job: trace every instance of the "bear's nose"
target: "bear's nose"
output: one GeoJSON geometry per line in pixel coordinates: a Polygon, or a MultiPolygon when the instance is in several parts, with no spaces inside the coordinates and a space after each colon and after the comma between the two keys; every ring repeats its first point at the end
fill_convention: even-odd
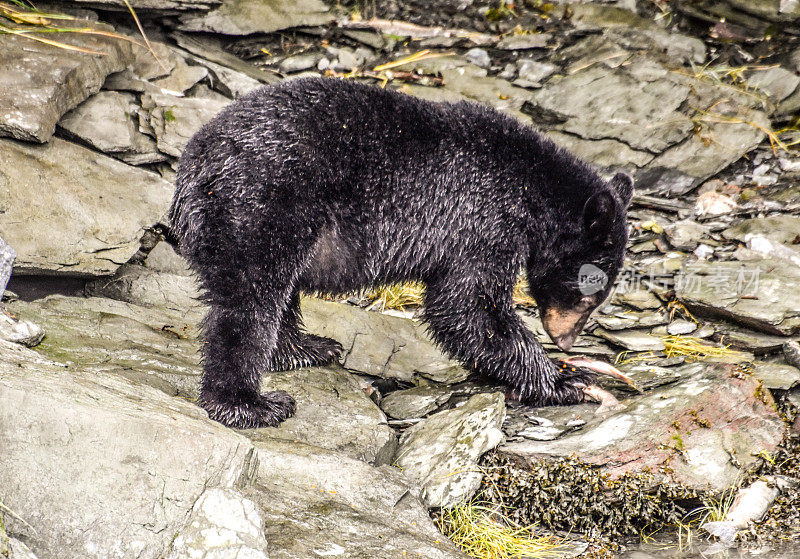
{"type": "Polygon", "coordinates": [[[578,332],[574,332],[568,334],[557,337],[555,341],[557,347],[563,351],[566,351],[570,349],[578,336],[578,332]]]}

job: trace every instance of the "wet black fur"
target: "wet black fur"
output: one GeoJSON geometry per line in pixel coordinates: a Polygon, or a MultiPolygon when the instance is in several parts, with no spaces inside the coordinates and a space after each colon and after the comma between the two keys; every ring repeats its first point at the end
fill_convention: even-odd
{"type": "Polygon", "coordinates": [[[585,164],[523,124],[488,107],[472,103],[439,104],[345,80],[311,78],[261,88],[231,104],[192,138],[181,158],[171,216],[173,231],[182,253],[200,276],[211,309],[206,319],[201,404],[215,420],[239,428],[275,425],[294,413],[294,402],[285,392],[259,393],[261,373],[332,362],[342,352],[339,343],[302,332],[298,291],[345,292],[378,284],[420,279],[427,287],[424,317],[436,342],[466,367],[503,382],[522,401],[539,405],[575,403],[583,399],[581,387],[592,380],[584,373],[562,374],[516,315],[510,297],[519,270],[526,269],[538,304],[571,307],[579,304],[578,271],[582,263],[594,263],[614,279],[621,264],[627,236],[625,214],[632,190],[630,180],[620,174],[608,184],[585,164]]]}

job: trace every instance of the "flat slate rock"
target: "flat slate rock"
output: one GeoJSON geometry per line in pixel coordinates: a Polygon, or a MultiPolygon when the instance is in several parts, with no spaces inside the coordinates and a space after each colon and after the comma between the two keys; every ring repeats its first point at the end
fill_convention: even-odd
{"type": "Polygon", "coordinates": [[[14,268],[16,273],[34,273],[51,275],[92,276],[110,275],[137,252],[144,229],[157,223],[168,209],[173,193],[173,186],[156,174],[132,167],[114,159],[55,137],[49,144],[39,146],[0,138],[0,186],[0,234],[18,253],[14,268]]]}
{"type": "MultiPolygon", "coordinates": [[[[130,6],[137,11],[143,11],[153,10],[161,12],[171,13],[202,10],[206,11],[220,5],[223,0],[129,0],[130,6]]],[[[74,0],[78,4],[83,4],[89,7],[96,7],[107,10],[114,10],[128,12],[129,8],[123,0],[74,0]]]]}
{"type": "Polygon", "coordinates": [[[182,16],[179,28],[186,31],[199,31],[214,32],[229,35],[247,35],[255,33],[269,33],[294,27],[323,25],[334,19],[327,6],[319,0],[224,0],[221,6],[205,14],[199,15],[192,14],[182,16]]]}
{"type": "MultiPolygon", "coordinates": [[[[774,403],[768,393],[758,389],[759,382],[746,374],[738,374],[736,365],[695,363],[677,368],[681,379],[642,395],[630,397],[623,411],[600,415],[585,412],[580,415],[586,424],[552,441],[515,440],[501,444],[496,451],[502,456],[509,456],[520,464],[532,464],[538,461],[570,457],[596,466],[613,480],[625,474],[653,473],[656,482],[669,481],[704,490],[720,491],[728,488],[759,463],[759,452],[774,452],[784,435],[785,426],[775,410],[774,403]]],[[[557,408],[540,408],[530,412],[551,419],[557,427],[565,422],[564,410],[557,408]]]]}
{"type": "Polygon", "coordinates": [[[800,268],[792,266],[775,266],[772,260],[757,260],[742,262],[719,262],[693,261],[685,264],[676,283],[676,297],[694,312],[715,318],[722,318],[767,334],[778,335],[793,335],[800,332],[800,298],[796,297],[800,289],[800,268]]]}
{"type": "Polygon", "coordinates": [[[301,303],[305,325],[310,333],[335,339],[341,343],[345,350],[342,363],[345,368],[372,375],[412,382],[416,373],[438,382],[453,383],[465,380],[470,373],[446,357],[427,335],[424,324],[406,319],[368,311],[350,306],[307,297],[301,303]]]}
{"type": "Polygon", "coordinates": [[[60,34],[59,40],[80,48],[102,53],[102,55],[91,55],[52,46],[19,35],[3,34],[0,38],[0,82],[3,86],[0,90],[0,136],[10,137],[33,142],[45,142],[54,134],[56,123],[62,115],[98,91],[109,74],[123,70],[133,59],[130,43],[124,40],[84,34],[60,34]]]}
{"type": "Polygon", "coordinates": [[[0,438],[3,442],[4,466],[0,471],[3,500],[17,515],[5,517],[7,529],[23,538],[40,559],[79,557],[103,559],[185,557],[196,551],[217,557],[306,559],[310,552],[318,556],[344,553],[365,557],[400,556],[402,551],[413,550],[433,559],[463,558],[450,541],[438,532],[413,488],[396,468],[377,468],[339,453],[299,443],[267,438],[255,442],[238,432],[209,420],[199,407],[113,373],[65,366],[24,347],[0,341],[0,438]]]}
{"type": "Polygon", "coordinates": [[[230,101],[206,98],[194,98],[178,97],[166,94],[154,94],[145,96],[143,100],[143,108],[148,114],[148,125],[155,135],[158,150],[173,157],[179,157],[189,140],[200,127],[211,119],[230,103],[230,101]]]}
{"type": "Polygon", "coordinates": [[[303,369],[263,375],[261,387],[262,391],[283,390],[289,393],[297,403],[296,415],[275,428],[264,428],[253,432],[252,440],[260,440],[265,437],[300,442],[340,452],[345,455],[376,465],[391,463],[397,444],[395,432],[388,426],[386,416],[365,393],[358,377],[336,366],[332,367],[303,369]]]}
{"type": "Polygon", "coordinates": [[[100,151],[114,156],[130,164],[147,164],[163,161],[168,158],[159,152],[153,139],[139,131],[137,113],[139,107],[132,94],[109,91],[102,91],[92,96],[77,107],[65,114],[59,122],[59,126],[72,138],[79,139],[100,151]]]}

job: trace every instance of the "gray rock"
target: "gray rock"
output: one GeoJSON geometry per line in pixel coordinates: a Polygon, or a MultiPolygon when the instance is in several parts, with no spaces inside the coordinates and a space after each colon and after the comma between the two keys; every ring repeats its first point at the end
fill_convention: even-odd
{"type": "Polygon", "coordinates": [[[223,559],[269,559],[267,553],[268,545],[262,529],[263,521],[257,505],[234,489],[222,488],[210,488],[202,493],[193,507],[184,527],[176,534],[169,547],[169,552],[166,559],[182,559],[188,557],[223,559]]]}
{"type": "Polygon", "coordinates": [[[390,416],[396,419],[420,418],[434,411],[449,400],[453,392],[451,389],[426,386],[421,386],[408,389],[394,391],[383,398],[380,404],[381,408],[390,416]]]}
{"type": "Polygon", "coordinates": [[[601,337],[616,345],[631,351],[662,351],[666,348],[663,340],[647,333],[634,330],[610,331],[599,328],[593,331],[593,335],[601,337]]]}
{"type": "Polygon", "coordinates": [[[465,59],[471,63],[481,68],[487,69],[491,67],[492,62],[487,51],[480,48],[472,48],[465,53],[465,59]]]}
{"type": "Polygon", "coordinates": [[[209,70],[209,75],[212,87],[217,91],[228,97],[236,99],[263,85],[262,82],[246,74],[228,67],[187,53],[187,59],[192,61],[192,63],[204,66],[209,70]]]}
{"type": "Polygon", "coordinates": [[[381,34],[368,30],[346,29],[342,31],[343,35],[351,39],[366,45],[377,50],[383,49],[386,44],[386,42],[381,34]]]}
{"type": "Polygon", "coordinates": [[[768,95],[773,101],[778,102],[782,101],[791,95],[800,85],[800,77],[788,70],[780,67],[774,67],[766,70],[759,70],[752,73],[747,79],[747,84],[762,91],[768,95]]]}
{"type": "Polygon", "coordinates": [[[614,293],[613,298],[614,302],[632,307],[639,310],[653,310],[660,309],[662,305],[658,298],[651,292],[642,288],[623,291],[618,291],[614,293]]]}
{"type": "Polygon", "coordinates": [[[430,507],[447,507],[469,499],[479,487],[483,474],[477,467],[477,462],[481,455],[497,446],[503,438],[501,427],[506,414],[504,398],[500,393],[475,395],[461,407],[438,413],[406,430],[402,435],[395,462],[407,477],[423,487],[423,502],[430,507]]]}
{"type": "MultiPolygon", "coordinates": [[[[153,10],[161,12],[172,13],[200,10],[208,10],[220,4],[222,0],[130,0],[129,2],[133,10],[145,12],[149,10],[153,10]]],[[[123,0],[76,0],[77,3],[81,3],[93,7],[100,6],[102,9],[123,11],[127,12],[129,8],[123,0]]]]}
{"type": "Polygon", "coordinates": [[[248,35],[254,33],[269,33],[293,27],[322,25],[333,19],[326,5],[319,0],[224,0],[221,6],[203,15],[190,14],[181,17],[180,29],[188,31],[203,31],[221,33],[229,35],[248,35]]]}
{"type": "Polygon", "coordinates": [[[674,249],[680,250],[693,251],[700,243],[704,239],[710,237],[710,228],[692,220],[682,220],[668,225],[664,229],[668,240],[674,249]]]}
{"type": "Polygon", "coordinates": [[[453,383],[463,381],[469,373],[447,357],[430,341],[423,324],[406,319],[312,298],[304,298],[301,302],[305,325],[310,333],[333,338],[343,344],[345,352],[342,364],[345,368],[363,373],[410,382],[417,373],[437,382],[453,383]]]}
{"type": "Polygon", "coordinates": [[[16,251],[0,237],[0,301],[1,301],[11,276],[13,268],[13,264],[17,256],[16,251]]]}
{"type": "Polygon", "coordinates": [[[502,79],[509,80],[513,80],[516,75],[516,65],[509,63],[504,66],[502,71],[497,74],[497,77],[502,79]]]}
{"type": "Polygon", "coordinates": [[[440,72],[446,84],[444,87],[426,87],[414,85],[405,87],[404,91],[416,96],[435,101],[448,101],[473,100],[488,104],[500,111],[520,119],[528,125],[531,120],[520,111],[524,103],[531,98],[532,92],[512,85],[504,79],[487,76],[487,71],[468,63],[461,57],[431,58],[420,62],[414,66],[430,73],[440,72]]]}
{"type": "Polygon", "coordinates": [[[201,369],[197,326],[202,316],[201,311],[188,308],[179,311],[155,308],[147,308],[106,298],[50,296],[33,302],[15,301],[8,304],[8,308],[22,319],[38,323],[48,334],[36,349],[40,354],[69,366],[90,372],[112,372],[139,384],[154,387],[169,395],[178,395],[187,399],[195,399],[198,394],[199,373],[201,369]]]}
{"type": "Polygon", "coordinates": [[[148,95],[142,100],[143,108],[150,112],[148,122],[156,137],[158,148],[161,152],[175,157],[179,157],[192,135],[204,124],[209,121],[229,103],[214,99],[187,98],[161,94],[148,95]]]}
{"type": "Polygon", "coordinates": [[[793,241],[800,235],[800,217],[786,214],[780,214],[767,217],[761,217],[743,220],[737,224],[721,232],[724,238],[745,242],[745,237],[749,234],[763,236],[771,240],[788,245],[793,245],[793,241]]]}
{"type": "Polygon", "coordinates": [[[0,304],[0,339],[30,347],[36,346],[41,342],[45,335],[44,330],[38,325],[28,320],[16,318],[8,314],[4,308],[0,304]]]}
{"type": "Polygon", "coordinates": [[[697,262],[687,263],[681,273],[675,287],[677,298],[694,312],[716,318],[723,318],[768,334],[781,335],[791,335],[800,331],[800,302],[795,294],[800,291],[800,269],[793,266],[775,266],[771,260],[756,260],[745,262],[697,262]]]}
{"type": "Polygon", "coordinates": [[[148,254],[144,261],[144,266],[153,271],[185,276],[191,276],[192,272],[187,261],[181,256],[177,254],[172,246],[165,241],[159,241],[155,246],[148,254]]]}
{"type": "Polygon", "coordinates": [[[197,65],[190,65],[181,57],[177,57],[176,63],[169,75],[159,79],[154,80],[153,84],[165,91],[183,94],[202,80],[206,78],[208,74],[208,70],[206,67],[197,65]]]}
{"type": "MultiPolygon", "coordinates": [[[[2,548],[2,542],[0,542],[0,555],[4,552],[8,554],[2,556],[11,559],[37,559],[37,556],[21,541],[15,538],[8,538],[7,547],[4,551],[2,548]]],[[[0,528],[0,539],[2,536],[2,528],[0,528]]]]}
{"type": "Polygon", "coordinates": [[[154,80],[168,76],[176,66],[178,59],[173,48],[159,41],[150,41],[150,45],[155,53],[155,58],[148,48],[137,45],[133,45],[134,61],[130,69],[132,74],[144,80],[154,80]]]}
{"type": "Polygon", "coordinates": [[[589,139],[617,139],[636,149],[658,152],[686,138],[693,128],[692,121],[677,110],[688,95],[690,88],[665,80],[641,83],[625,72],[621,71],[610,72],[603,68],[591,68],[584,71],[567,76],[559,80],[551,79],[545,87],[533,94],[532,103],[543,110],[556,115],[564,122],[557,129],[589,139]],[[639,91],[634,99],[625,93],[633,89],[639,91]],[[664,123],[658,126],[650,126],[654,122],[664,123]]]}
{"type": "Polygon", "coordinates": [[[279,77],[237,57],[222,48],[221,39],[213,36],[198,34],[190,34],[174,32],[169,35],[175,40],[179,47],[198,57],[194,61],[206,66],[215,73],[224,73],[219,67],[226,68],[236,72],[237,80],[243,81],[237,76],[241,74],[258,82],[267,84],[279,81],[279,77]]]}
{"type": "Polygon", "coordinates": [[[378,465],[391,463],[397,444],[395,433],[388,425],[384,414],[363,391],[358,378],[338,367],[328,367],[296,370],[262,376],[262,391],[285,390],[294,397],[297,403],[296,415],[275,428],[261,429],[250,438],[257,441],[267,438],[306,443],[318,447],[337,451],[344,455],[378,465]]]}
{"type": "Polygon", "coordinates": [[[652,20],[639,16],[629,9],[588,2],[576,4],[573,8],[572,22],[579,28],[598,28],[610,29],[639,42],[645,41],[650,49],[657,52],[664,52],[668,60],[681,64],[688,62],[701,63],[706,59],[705,44],[699,39],[666,30],[659,26],[652,20]]]}
{"type": "Polygon", "coordinates": [[[532,82],[541,82],[557,71],[558,67],[552,64],[529,59],[518,59],[516,63],[519,78],[532,82]]]}
{"type": "Polygon", "coordinates": [[[99,150],[112,155],[131,164],[143,164],[154,163],[166,160],[165,156],[158,152],[155,141],[138,130],[138,108],[134,95],[110,91],[103,91],[91,97],[76,108],[66,113],[58,125],[73,138],[78,138],[99,150]]]}
{"type": "Polygon", "coordinates": [[[697,330],[698,325],[696,323],[686,320],[678,319],[671,322],[666,328],[667,333],[671,335],[677,336],[686,335],[691,333],[697,330]]]}
{"type": "Polygon", "coordinates": [[[503,50],[528,50],[542,48],[546,48],[548,43],[553,36],[546,33],[539,33],[537,34],[530,34],[510,35],[502,39],[497,43],[496,48],[503,50]]]}
{"type": "Polygon", "coordinates": [[[200,301],[200,287],[195,278],[168,272],[155,272],[138,264],[125,264],[119,268],[112,278],[102,278],[87,284],[85,290],[88,296],[107,297],[144,306],[176,311],[191,310],[198,313],[203,312],[200,301]]]}
{"type": "Polygon", "coordinates": [[[645,311],[629,311],[627,310],[607,315],[597,315],[593,317],[594,321],[607,330],[623,330],[631,328],[643,328],[656,326],[666,324],[668,320],[667,314],[663,312],[645,311]]]}
{"type": "Polygon", "coordinates": [[[332,65],[333,69],[339,71],[349,71],[360,66],[364,63],[364,57],[352,49],[345,47],[335,49],[329,49],[335,54],[336,58],[332,65]]]}
{"type": "Polygon", "coordinates": [[[59,39],[78,47],[104,53],[102,56],[93,56],[52,46],[19,35],[5,34],[0,37],[0,83],[5,84],[0,90],[0,136],[8,136],[22,140],[37,142],[46,142],[54,133],[56,123],[64,113],[73,108],[100,89],[107,75],[121,70],[133,60],[130,44],[126,41],[103,37],[99,35],[73,34],[59,39]]]}
{"type": "Polygon", "coordinates": [[[560,146],[600,167],[613,167],[617,166],[634,167],[643,167],[653,159],[654,155],[645,151],[631,149],[628,145],[620,141],[608,139],[594,140],[587,140],[575,135],[556,131],[549,131],[545,134],[560,146]]]}
{"type": "Polygon", "coordinates": [[[764,387],[771,389],[784,390],[789,390],[800,385],[800,369],[791,365],[779,363],[757,363],[753,375],[758,379],[762,381],[764,387]]]}
{"type": "Polygon", "coordinates": [[[387,465],[376,468],[344,456],[301,444],[275,441],[268,444],[256,443],[254,490],[247,491],[246,496],[257,503],[262,511],[270,559],[290,559],[333,556],[369,558],[417,556],[434,559],[467,559],[449,540],[440,534],[417,497],[419,490],[411,486],[400,471],[387,465]]]}
{"type": "MultiPolygon", "coordinates": [[[[496,451],[501,456],[509,456],[520,464],[534,464],[542,460],[570,457],[595,466],[612,480],[626,474],[652,474],[654,483],[669,481],[704,490],[720,491],[728,488],[759,464],[758,452],[773,452],[782,438],[785,430],[769,396],[759,399],[756,380],[749,378],[734,378],[735,364],[692,364],[679,367],[680,380],[643,395],[633,396],[625,409],[612,415],[580,414],[587,422],[580,430],[567,433],[552,441],[517,440],[501,444],[496,451]],[[731,429],[735,429],[736,437],[730,437],[731,429]]],[[[544,408],[530,411],[535,415],[552,419],[556,424],[564,420],[556,419],[563,411],[558,408],[544,408]]]]}
{"type": "Polygon", "coordinates": [[[135,254],[145,227],[155,225],[166,211],[171,200],[173,187],[155,174],[128,166],[116,160],[54,137],[48,145],[34,146],[10,140],[0,140],[3,157],[0,161],[0,205],[5,210],[0,216],[0,235],[19,252],[14,268],[17,273],[37,273],[85,276],[110,274],[135,254]]]}
{"type": "Polygon", "coordinates": [[[744,154],[758,146],[765,137],[763,130],[769,128],[769,121],[762,112],[743,108],[731,115],[724,115],[721,122],[711,119],[706,123],[708,128],[702,135],[693,134],[680,144],[671,147],[655,158],[650,165],[655,168],[663,168],[670,169],[701,180],[715,174],[740,158],[744,154]]]}
{"type": "Polygon", "coordinates": [[[723,324],[718,326],[721,340],[725,345],[729,345],[734,349],[743,350],[758,355],[770,354],[780,352],[784,344],[787,340],[785,336],[766,334],[748,329],[739,328],[729,324],[723,324]]]}
{"type": "Polygon", "coordinates": [[[315,54],[306,54],[304,55],[290,56],[280,62],[279,67],[282,72],[291,73],[301,72],[315,67],[320,59],[320,56],[315,54]]]}

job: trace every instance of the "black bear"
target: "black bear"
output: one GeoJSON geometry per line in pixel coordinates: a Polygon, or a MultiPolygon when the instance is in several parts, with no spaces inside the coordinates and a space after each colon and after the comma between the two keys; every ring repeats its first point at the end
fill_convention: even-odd
{"type": "Polygon", "coordinates": [[[303,332],[299,307],[299,291],[343,293],[374,285],[418,279],[426,285],[424,318],[435,341],[463,366],[506,384],[511,394],[523,402],[542,406],[582,402],[594,375],[588,370],[558,368],[522,323],[512,307],[512,291],[519,271],[525,270],[548,333],[561,348],[568,349],[592,311],[606,298],[622,262],[627,239],[626,212],[634,188],[630,178],[620,173],[607,182],[587,165],[516,119],[474,102],[436,103],[348,80],[305,78],[260,88],[232,103],[194,135],[181,157],[170,215],[173,236],[201,281],[210,310],[205,322],[204,367],[199,401],[213,419],[236,428],[274,426],[294,414],[294,401],[286,392],[259,393],[259,380],[264,372],[331,363],[343,350],[338,342],[303,332]],[[603,281],[586,286],[579,278],[588,265],[603,281]]]}

